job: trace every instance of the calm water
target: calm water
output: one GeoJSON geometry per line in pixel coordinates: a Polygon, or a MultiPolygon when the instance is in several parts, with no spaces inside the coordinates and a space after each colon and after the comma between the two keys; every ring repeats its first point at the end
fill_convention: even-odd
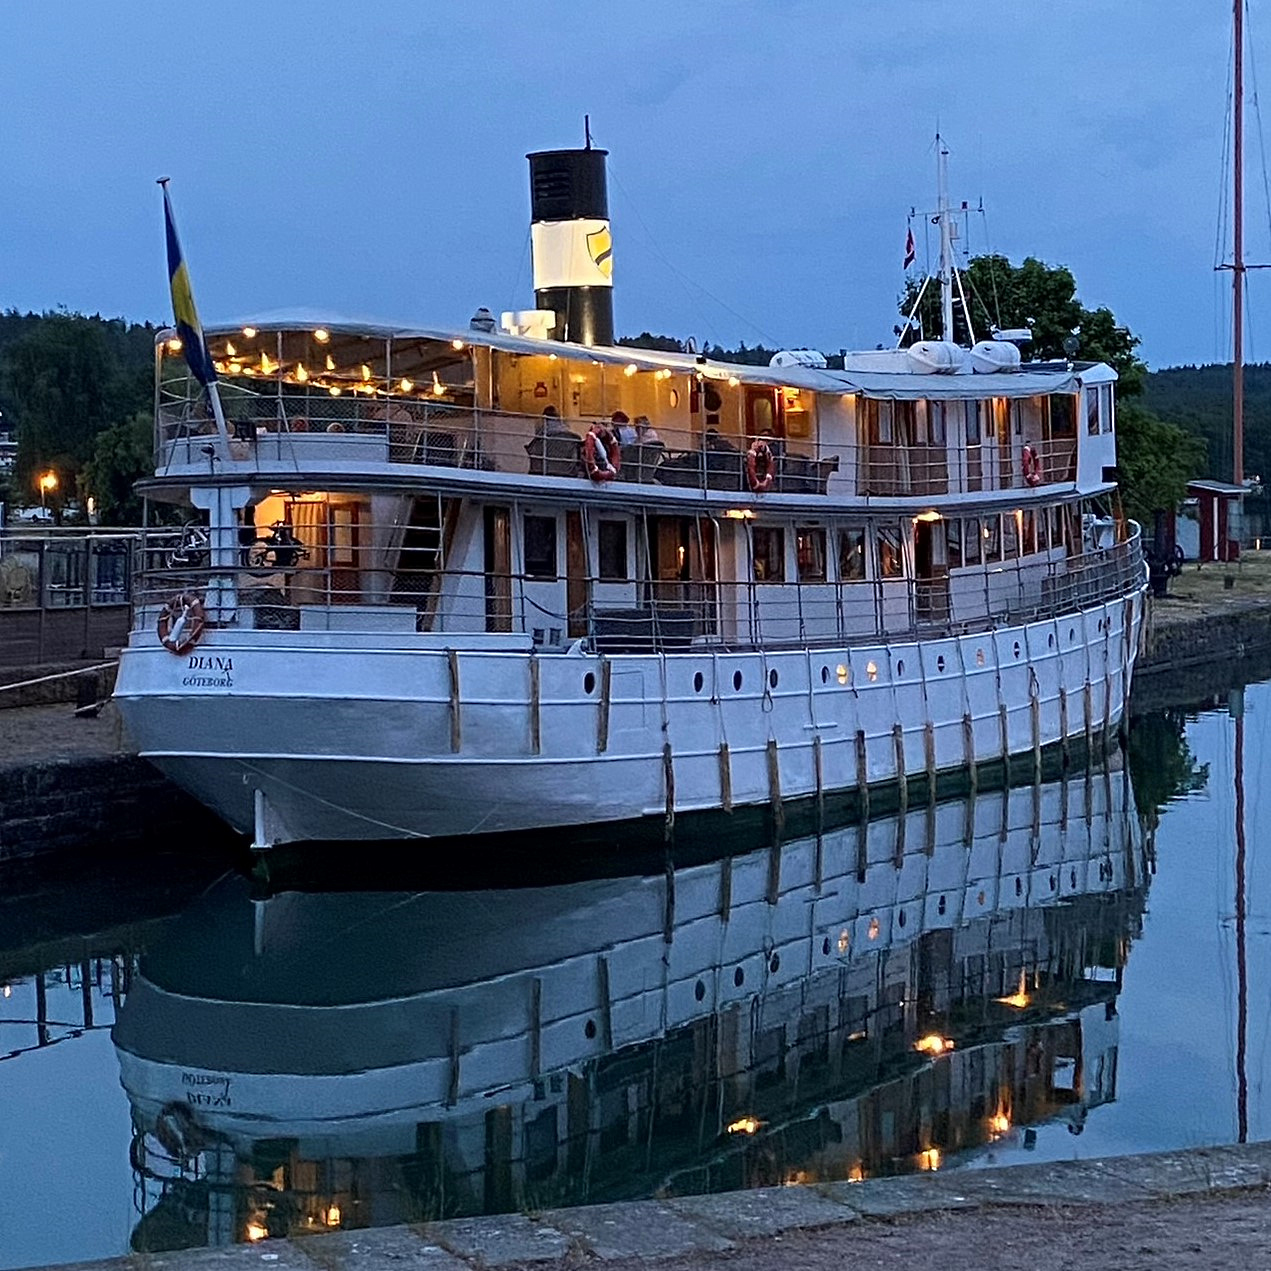
{"type": "Polygon", "coordinates": [[[1128,765],[877,821],[783,844],[729,842],[733,857],[632,879],[592,878],[532,889],[432,892],[257,891],[237,873],[193,866],[159,892],[153,867],[112,888],[81,878],[10,894],[0,950],[0,1268],[242,1240],[269,1234],[774,1183],[1161,1149],[1235,1140],[1271,1136],[1268,1041],[1271,809],[1256,778],[1271,757],[1271,686],[1244,694],[1246,980],[1237,971],[1236,721],[1225,708],[1139,720],[1128,765]]]}

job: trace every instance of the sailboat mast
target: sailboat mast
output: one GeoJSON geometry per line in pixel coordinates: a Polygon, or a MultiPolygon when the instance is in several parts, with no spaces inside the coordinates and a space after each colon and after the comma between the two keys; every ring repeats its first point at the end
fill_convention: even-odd
{"type": "Polygon", "coordinates": [[[1243,102],[1244,0],[1234,0],[1233,211],[1234,228],[1233,239],[1233,484],[1238,486],[1243,484],[1244,380],[1243,319],[1244,260],[1243,223],[1243,133],[1244,129],[1243,102]]]}
{"type": "Polygon", "coordinates": [[[938,132],[936,138],[938,162],[938,209],[937,213],[940,229],[940,263],[939,274],[941,293],[942,339],[946,341],[954,341],[953,318],[953,266],[952,235],[948,202],[948,178],[947,171],[949,151],[938,132]]]}

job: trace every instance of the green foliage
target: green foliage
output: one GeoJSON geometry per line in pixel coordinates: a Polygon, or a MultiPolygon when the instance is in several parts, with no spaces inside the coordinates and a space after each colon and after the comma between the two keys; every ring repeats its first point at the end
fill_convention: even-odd
{"type": "MultiPolygon", "coordinates": [[[[1105,361],[1119,373],[1118,395],[1124,397],[1140,392],[1146,368],[1133,352],[1141,341],[1125,327],[1118,325],[1108,308],[1088,310],[1077,300],[1075,279],[1067,267],[1047,265],[1031,256],[1015,267],[1005,256],[992,254],[972,258],[962,276],[976,339],[988,338],[992,328],[1032,328],[1033,341],[1023,349],[1027,358],[1041,360],[1065,357],[1064,341],[1076,331],[1079,345],[1076,357],[1083,361],[1105,361]]],[[[934,283],[928,287],[918,311],[922,331],[930,336],[940,331],[940,296],[934,283]]],[[[971,342],[962,305],[955,302],[953,339],[964,344],[971,342]]],[[[900,300],[900,314],[907,317],[916,302],[920,284],[910,279],[900,300]]]]}
{"type": "Polygon", "coordinates": [[[1175,508],[1185,495],[1187,483],[1203,470],[1206,446],[1197,437],[1172,423],[1164,421],[1137,402],[1120,404],[1117,412],[1119,485],[1124,506],[1128,515],[1150,529],[1156,510],[1175,508]]]}
{"type": "Polygon", "coordinates": [[[153,472],[153,420],[150,412],[139,412],[130,418],[110,425],[96,435],[91,456],[83,468],[83,482],[88,493],[95,497],[100,523],[108,525],[138,525],[142,519],[142,502],[133,489],[135,482],[153,472]]]}
{"type": "Polygon", "coordinates": [[[25,502],[34,497],[36,474],[50,467],[57,472],[61,497],[75,494],[99,433],[151,408],[154,327],[113,319],[64,313],[30,314],[0,313],[0,408],[19,442],[13,484],[25,502]]]}
{"type": "Polygon", "coordinates": [[[1137,810],[1149,825],[1154,825],[1158,809],[1169,801],[1204,789],[1209,779],[1209,766],[1197,763],[1186,742],[1186,716],[1184,712],[1171,709],[1142,716],[1136,719],[1129,733],[1127,757],[1131,773],[1137,810]]]}

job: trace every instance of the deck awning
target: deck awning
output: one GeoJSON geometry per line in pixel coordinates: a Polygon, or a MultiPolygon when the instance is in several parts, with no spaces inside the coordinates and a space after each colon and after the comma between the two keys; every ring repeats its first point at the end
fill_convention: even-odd
{"type": "Polygon", "coordinates": [[[899,401],[930,400],[960,401],[993,397],[1018,399],[1064,393],[1076,393],[1081,386],[1081,378],[1075,373],[1021,372],[986,375],[982,374],[931,375],[881,373],[821,372],[841,379],[844,392],[856,392],[870,399],[899,401]]]}

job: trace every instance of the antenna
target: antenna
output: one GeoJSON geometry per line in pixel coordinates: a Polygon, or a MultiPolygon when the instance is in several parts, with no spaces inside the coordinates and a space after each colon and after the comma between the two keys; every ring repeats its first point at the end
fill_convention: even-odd
{"type": "Polygon", "coordinates": [[[589,114],[584,114],[585,145],[585,149],[590,150],[592,147],[592,142],[590,130],[589,114]]]}

